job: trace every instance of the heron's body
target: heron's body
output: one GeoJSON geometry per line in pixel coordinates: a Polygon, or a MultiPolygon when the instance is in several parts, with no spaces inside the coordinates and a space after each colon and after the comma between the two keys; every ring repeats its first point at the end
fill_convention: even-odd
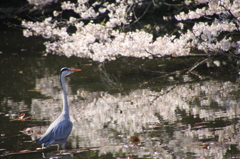
{"type": "Polygon", "coordinates": [[[37,144],[44,144],[44,146],[50,145],[53,144],[62,144],[62,148],[64,149],[65,148],[65,144],[67,139],[71,132],[72,128],[72,123],[69,118],[64,117],[64,114],[61,114],[49,127],[45,133],[46,134],[42,135],[38,140],[37,138],[37,144]]]}
{"type": "Polygon", "coordinates": [[[61,69],[60,78],[60,82],[62,87],[63,93],[63,108],[62,112],[58,118],[52,123],[44,134],[38,139],[37,140],[37,144],[44,144],[44,146],[50,145],[53,144],[58,144],[58,145],[62,144],[62,149],[66,149],[65,148],[66,141],[71,132],[73,126],[71,121],[70,121],[68,105],[66,92],[65,83],[65,76],[71,73],[76,71],[80,71],[80,69],[75,69],[63,68],[61,69]]]}

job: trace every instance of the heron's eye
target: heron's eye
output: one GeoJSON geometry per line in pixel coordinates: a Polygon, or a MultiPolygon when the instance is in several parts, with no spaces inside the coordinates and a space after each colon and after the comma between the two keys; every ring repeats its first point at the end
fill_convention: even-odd
{"type": "Polygon", "coordinates": [[[65,67],[61,69],[60,72],[61,73],[65,71],[70,71],[68,70],[70,69],[65,67]]]}

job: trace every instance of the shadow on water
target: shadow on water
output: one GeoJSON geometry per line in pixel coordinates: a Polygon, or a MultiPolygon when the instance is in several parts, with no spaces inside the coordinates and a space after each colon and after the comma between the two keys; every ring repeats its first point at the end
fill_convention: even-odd
{"type": "Polygon", "coordinates": [[[237,81],[238,64],[234,59],[211,59],[205,64],[201,65],[191,73],[185,73],[203,58],[191,58],[173,59],[169,58],[148,60],[129,58],[119,58],[115,61],[100,63],[94,62],[89,59],[81,59],[74,57],[69,58],[51,55],[43,56],[39,53],[43,50],[39,43],[43,42],[38,38],[26,39],[19,32],[0,32],[5,35],[1,42],[0,67],[0,114],[1,125],[0,148],[1,158],[42,158],[42,150],[37,149],[41,146],[33,141],[44,132],[48,126],[60,114],[62,105],[61,96],[61,90],[59,82],[59,69],[65,66],[84,70],[66,78],[68,95],[71,115],[74,126],[73,130],[68,140],[66,152],[59,154],[54,146],[44,150],[46,158],[102,158],[106,159],[155,158],[196,158],[200,157],[211,158],[236,158],[240,156],[239,148],[239,131],[240,127],[239,120],[239,85],[237,81]],[[19,37],[18,41],[11,41],[13,37],[19,37]],[[23,117],[18,115],[25,113],[23,117]]]}

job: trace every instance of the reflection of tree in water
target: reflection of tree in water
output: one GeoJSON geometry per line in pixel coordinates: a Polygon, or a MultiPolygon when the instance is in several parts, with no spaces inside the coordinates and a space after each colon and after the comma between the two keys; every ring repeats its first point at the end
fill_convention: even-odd
{"type": "MultiPolygon", "coordinates": [[[[110,150],[114,155],[121,151],[128,153],[131,148],[131,153],[135,153],[142,157],[145,154],[156,156],[156,158],[164,154],[172,156],[176,153],[185,154],[189,152],[195,153],[201,156],[223,156],[231,144],[238,144],[239,137],[237,133],[239,129],[239,124],[237,124],[238,112],[238,98],[234,97],[238,94],[232,92],[239,87],[230,82],[204,81],[206,82],[170,86],[162,89],[158,92],[147,89],[137,90],[132,91],[128,95],[116,94],[112,95],[106,92],[90,92],[78,89],[77,95],[72,95],[68,86],[70,108],[74,126],[71,136],[72,147],[90,147],[99,146],[100,152],[105,153],[110,150]],[[130,137],[136,135],[138,135],[142,142],[144,149],[132,148],[128,146],[130,137]],[[210,144],[211,149],[207,153],[198,147],[204,143],[210,144]],[[227,144],[222,141],[227,141],[227,144]]],[[[38,80],[36,88],[41,89],[43,94],[52,94],[53,101],[47,100],[40,102],[36,99],[33,101],[31,113],[34,114],[36,119],[50,119],[52,122],[60,112],[62,103],[60,93],[56,88],[45,85],[49,79],[43,78],[38,80]]],[[[58,81],[58,76],[51,77],[52,81],[58,81]]]]}

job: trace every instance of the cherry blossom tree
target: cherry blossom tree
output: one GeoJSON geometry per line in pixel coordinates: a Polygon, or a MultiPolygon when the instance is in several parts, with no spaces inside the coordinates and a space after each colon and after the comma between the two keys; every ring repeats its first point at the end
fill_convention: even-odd
{"type": "Polygon", "coordinates": [[[60,11],[54,11],[52,17],[47,17],[41,21],[29,21],[23,20],[21,25],[25,28],[23,32],[25,37],[34,36],[41,36],[49,40],[44,43],[46,47],[46,52],[60,55],[71,56],[75,56],[83,58],[90,58],[96,61],[102,62],[106,60],[115,60],[118,56],[144,58],[150,59],[164,57],[199,56],[199,51],[201,56],[224,55],[237,57],[240,52],[240,42],[238,37],[240,28],[240,1],[236,0],[190,0],[171,2],[171,4],[166,1],[118,0],[114,1],[100,1],[78,0],[77,4],[68,1],[62,2],[60,11]],[[173,33],[168,33],[153,35],[152,30],[159,33],[161,31],[157,25],[149,31],[142,27],[134,27],[138,29],[128,29],[132,25],[144,18],[145,14],[151,14],[152,9],[158,10],[163,6],[174,6],[174,12],[169,12],[169,14],[162,17],[165,21],[172,21],[177,29],[173,33]],[[65,11],[72,11],[77,16],[70,16],[66,19],[62,18],[65,11]],[[69,32],[70,27],[74,28],[74,32],[69,32]]]}

